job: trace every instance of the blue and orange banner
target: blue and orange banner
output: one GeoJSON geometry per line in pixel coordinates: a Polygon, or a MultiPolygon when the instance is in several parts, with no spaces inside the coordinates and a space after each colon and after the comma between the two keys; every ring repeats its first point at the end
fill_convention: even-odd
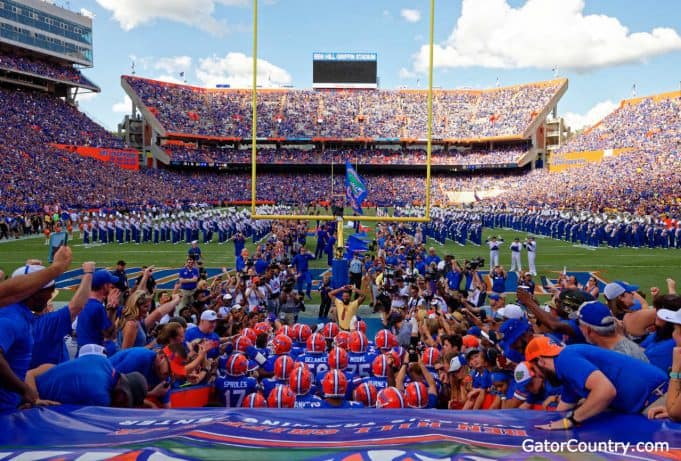
{"type": "MultiPolygon", "coordinates": [[[[76,454],[94,453],[89,459],[99,459],[96,453],[125,454],[125,459],[148,459],[150,452],[159,451],[162,459],[267,459],[271,461],[298,459],[357,460],[380,459],[398,460],[417,459],[530,459],[534,456],[549,457],[556,460],[575,459],[570,447],[579,448],[578,443],[595,444],[610,440],[612,452],[594,453],[591,459],[619,460],[624,459],[674,459],[681,447],[681,425],[658,420],[652,421],[641,415],[603,414],[575,429],[564,431],[542,431],[534,426],[555,420],[556,413],[525,410],[485,411],[404,410],[379,410],[371,409],[326,411],[283,409],[241,409],[209,408],[161,410],[132,410],[109,408],[61,406],[31,409],[0,416],[0,445],[4,454],[23,455],[26,460],[41,451],[61,452],[65,459],[77,459],[76,454]],[[564,452],[549,454],[540,450],[564,446],[564,452]],[[657,451],[652,450],[655,442],[659,442],[657,451]],[[574,439],[573,446],[564,444],[574,439]]],[[[588,453],[579,459],[590,459],[588,453]]]]}

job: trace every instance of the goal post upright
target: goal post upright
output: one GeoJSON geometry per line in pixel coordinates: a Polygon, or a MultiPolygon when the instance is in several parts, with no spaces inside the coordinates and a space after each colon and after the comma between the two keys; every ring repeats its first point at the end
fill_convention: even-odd
{"type": "MultiPolygon", "coordinates": [[[[253,0],[253,52],[252,65],[253,69],[252,88],[252,120],[251,177],[251,218],[258,220],[281,220],[338,221],[338,235],[337,244],[339,248],[344,246],[343,227],[345,216],[323,215],[312,215],[300,214],[296,215],[258,214],[256,209],[257,195],[256,173],[257,159],[257,73],[258,17],[258,0],[253,0]]],[[[352,216],[352,218],[367,222],[412,222],[425,223],[430,221],[431,193],[431,166],[433,123],[433,78],[434,56],[434,34],[435,0],[430,0],[429,62],[429,69],[427,101],[427,124],[425,216],[421,217],[394,217],[364,216],[352,216]]]]}

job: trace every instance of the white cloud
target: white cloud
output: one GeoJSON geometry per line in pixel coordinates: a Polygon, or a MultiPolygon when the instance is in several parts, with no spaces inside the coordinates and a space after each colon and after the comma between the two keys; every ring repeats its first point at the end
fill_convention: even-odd
{"type": "Polygon", "coordinates": [[[619,105],[610,100],[606,100],[598,103],[585,114],[580,114],[569,112],[564,114],[563,117],[566,123],[573,131],[592,126],[601,120],[616,109],[619,105]]]}
{"type": "Polygon", "coordinates": [[[93,19],[95,18],[95,14],[92,12],[84,8],[81,8],[80,10],[80,14],[88,18],[93,19]]]}
{"type": "Polygon", "coordinates": [[[112,12],[114,18],[124,30],[128,31],[138,26],[149,23],[156,19],[165,19],[193,26],[218,36],[224,35],[228,30],[227,24],[223,21],[214,18],[213,14],[217,5],[234,6],[248,6],[250,0],[96,0],[100,6],[112,12]]]}
{"type": "Polygon", "coordinates": [[[92,92],[88,92],[80,93],[79,91],[77,98],[78,103],[89,102],[95,99],[99,94],[100,93],[92,92]]]}
{"type": "Polygon", "coordinates": [[[400,12],[401,17],[407,21],[407,22],[411,22],[414,23],[420,21],[421,17],[421,14],[419,10],[415,9],[402,9],[400,12]]]}
{"type": "Polygon", "coordinates": [[[115,103],[112,107],[112,111],[115,113],[120,113],[125,114],[130,113],[132,105],[132,102],[128,95],[124,95],[124,99],[122,101],[115,103]]]}
{"type": "MultiPolygon", "coordinates": [[[[239,88],[247,88],[252,86],[252,58],[237,52],[231,52],[223,57],[212,57],[199,59],[199,64],[195,73],[200,83],[207,87],[213,87],[217,84],[227,84],[239,88]]],[[[265,87],[277,87],[292,83],[292,77],[287,71],[263,59],[258,59],[258,73],[257,77],[258,85],[265,87]]]]}
{"type": "Polygon", "coordinates": [[[417,73],[410,71],[409,69],[402,67],[399,72],[399,77],[402,79],[411,79],[415,77],[417,73]]]}
{"type": "Polygon", "coordinates": [[[192,58],[188,56],[176,56],[174,57],[170,57],[158,58],[153,61],[153,65],[154,69],[164,71],[170,74],[178,74],[181,72],[186,72],[190,70],[192,63],[192,58]]]}
{"type": "MultiPolygon", "coordinates": [[[[650,57],[681,50],[681,38],[675,29],[658,27],[649,32],[632,32],[616,18],[603,15],[584,15],[584,0],[528,0],[518,8],[511,7],[507,0],[463,0],[462,12],[452,33],[446,41],[435,46],[435,66],[440,67],[534,68],[552,69],[555,65],[562,69],[585,71],[626,63],[641,62],[650,57]]],[[[428,47],[424,45],[414,57],[414,68],[422,72],[427,70],[428,60],[428,47]]]]}

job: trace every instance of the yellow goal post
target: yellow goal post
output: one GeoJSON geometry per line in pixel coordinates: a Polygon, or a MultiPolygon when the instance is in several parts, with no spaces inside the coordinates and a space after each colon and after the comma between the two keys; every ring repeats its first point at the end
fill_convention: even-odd
{"type": "MultiPolygon", "coordinates": [[[[252,65],[253,69],[252,86],[252,122],[251,133],[252,137],[251,162],[251,218],[259,220],[278,220],[339,221],[338,232],[338,246],[343,246],[342,230],[344,217],[329,215],[292,215],[258,214],[256,209],[257,173],[257,145],[256,141],[257,133],[257,91],[258,27],[258,0],[253,0],[253,56],[252,65]]],[[[359,216],[352,216],[352,219],[358,219],[365,222],[430,222],[431,192],[431,164],[432,142],[433,108],[433,71],[435,0],[430,0],[429,62],[428,75],[427,114],[427,142],[426,173],[425,216],[421,217],[359,216]]]]}

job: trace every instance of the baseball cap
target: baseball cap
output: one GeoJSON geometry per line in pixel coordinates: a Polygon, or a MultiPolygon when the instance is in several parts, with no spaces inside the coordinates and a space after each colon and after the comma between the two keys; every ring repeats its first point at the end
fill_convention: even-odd
{"type": "Polygon", "coordinates": [[[632,285],[622,281],[616,281],[606,285],[604,289],[604,295],[607,300],[612,300],[625,293],[630,292],[636,292],[639,288],[638,286],[632,285]]]}
{"type": "Polygon", "coordinates": [[[479,338],[481,334],[481,328],[476,326],[474,326],[470,328],[469,329],[467,332],[468,335],[471,335],[479,338]]]}
{"type": "Polygon", "coordinates": [[[604,304],[598,301],[591,301],[583,304],[578,311],[578,319],[583,323],[589,326],[597,328],[610,329],[615,327],[615,320],[609,308],[604,304]]]}
{"type": "Polygon", "coordinates": [[[502,298],[502,295],[494,293],[488,295],[488,298],[492,300],[498,300],[502,298]]]}
{"type": "Polygon", "coordinates": [[[554,357],[560,354],[563,349],[563,346],[559,345],[556,341],[546,336],[539,336],[532,339],[528,344],[525,351],[525,355],[526,361],[531,361],[539,357],[554,357]]]}
{"type": "Polygon", "coordinates": [[[681,311],[675,311],[667,309],[658,309],[657,316],[664,321],[676,324],[681,324],[681,311]]]}
{"type": "Polygon", "coordinates": [[[217,314],[215,311],[209,310],[205,310],[201,315],[200,320],[204,321],[216,321],[217,319],[217,314]]]}
{"type": "Polygon", "coordinates": [[[91,286],[94,291],[102,287],[106,284],[115,284],[119,282],[119,277],[114,276],[108,271],[104,269],[100,269],[95,271],[92,278],[91,286]]]}
{"type": "Polygon", "coordinates": [[[233,304],[231,308],[232,311],[237,311],[242,309],[242,306],[239,304],[233,304]]]}
{"type": "Polygon", "coordinates": [[[462,337],[462,345],[464,349],[467,349],[476,348],[479,346],[480,340],[475,336],[469,334],[462,337]]]}
{"type": "Polygon", "coordinates": [[[520,319],[526,316],[523,310],[519,305],[515,304],[509,304],[504,307],[498,310],[497,313],[500,316],[507,319],[520,319]]]}
{"type": "Polygon", "coordinates": [[[534,373],[526,361],[520,363],[515,367],[514,372],[514,379],[516,383],[516,386],[526,386],[534,376],[534,373]]]}
{"type": "Polygon", "coordinates": [[[460,369],[465,365],[467,364],[465,357],[463,355],[459,355],[454,357],[450,360],[450,363],[448,371],[450,373],[456,372],[460,369]]]}
{"type": "Polygon", "coordinates": [[[530,323],[525,319],[511,319],[507,320],[500,326],[499,331],[503,336],[499,342],[503,349],[507,349],[524,334],[531,329],[530,323]]]}
{"type": "Polygon", "coordinates": [[[228,301],[232,299],[232,295],[229,293],[225,293],[227,294],[224,294],[222,298],[224,301],[228,301]]]}
{"type": "Polygon", "coordinates": [[[138,407],[142,405],[147,394],[148,386],[147,381],[143,374],[139,372],[132,372],[125,374],[121,374],[119,380],[119,386],[126,395],[128,399],[128,407],[138,407]]]}
{"type": "MultiPolygon", "coordinates": [[[[39,265],[31,264],[33,265],[28,265],[22,266],[16,269],[12,274],[12,278],[23,275],[27,275],[33,273],[38,272],[45,269],[45,266],[39,265]]],[[[49,288],[55,286],[55,281],[53,280],[43,286],[43,289],[49,288]]]]}
{"type": "Polygon", "coordinates": [[[78,357],[81,357],[89,355],[97,355],[106,357],[105,347],[97,344],[86,344],[81,346],[78,352],[78,357]]]}

